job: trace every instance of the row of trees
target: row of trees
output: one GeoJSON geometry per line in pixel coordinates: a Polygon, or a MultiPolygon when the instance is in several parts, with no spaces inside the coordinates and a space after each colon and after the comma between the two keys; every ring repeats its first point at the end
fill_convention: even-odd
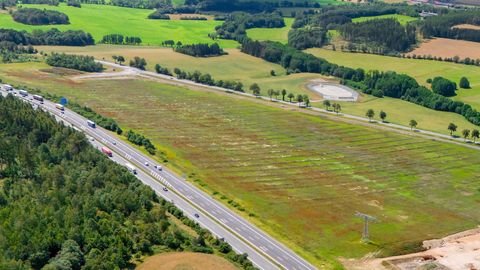
{"type": "Polygon", "coordinates": [[[129,141],[137,145],[142,146],[146,149],[149,154],[154,155],[156,152],[156,147],[151,143],[150,139],[146,138],[145,136],[134,132],[135,131],[129,130],[125,135],[128,140],[129,141]]]}
{"type": "Polygon", "coordinates": [[[212,86],[216,86],[229,89],[240,92],[244,92],[243,87],[243,83],[229,80],[216,80],[208,73],[203,73],[203,74],[199,71],[194,71],[193,73],[184,71],[178,68],[174,68],[174,73],[178,79],[184,79],[194,81],[194,82],[212,86]]]}
{"type": "Polygon", "coordinates": [[[12,42],[18,45],[51,45],[74,46],[79,46],[94,45],[95,42],[91,34],[85,32],[80,30],[73,30],[61,31],[55,28],[46,31],[40,30],[34,30],[30,33],[23,31],[18,31],[11,29],[0,29],[0,40],[5,41],[12,42]]]}
{"type": "Polygon", "coordinates": [[[101,41],[99,42],[106,44],[128,45],[138,45],[142,43],[142,41],[140,37],[132,36],[124,36],[120,34],[110,34],[108,35],[104,35],[101,41]]]}
{"type": "MultiPolygon", "coordinates": [[[[282,101],[285,101],[285,98],[288,98],[289,102],[291,102],[295,101],[301,106],[309,107],[310,105],[310,99],[308,95],[297,94],[297,97],[296,95],[292,93],[288,93],[286,89],[279,90],[271,89],[267,89],[267,94],[270,98],[272,101],[274,96],[276,100],[280,100],[279,99],[280,94],[282,97],[282,101]]],[[[252,93],[253,95],[257,96],[257,97],[261,95],[261,87],[256,83],[254,83],[250,85],[249,89],[252,93]]]]}
{"type": "Polygon", "coordinates": [[[286,68],[290,72],[307,72],[318,73],[330,76],[334,76],[341,79],[343,83],[360,90],[365,93],[380,97],[386,96],[396,98],[400,98],[413,103],[436,110],[453,112],[462,115],[469,121],[476,125],[480,125],[480,113],[469,105],[459,101],[454,101],[447,97],[438,94],[431,91],[424,86],[420,86],[414,78],[404,74],[398,74],[392,71],[382,72],[375,70],[366,72],[362,69],[354,69],[330,63],[324,59],[316,57],[310,54],[296,50],[293,48],[277,42],[266,41],[262,42],[247,40],[242,43],[242,52],[279,64],[286,68]]]}
{"type": "Polygon", "coordinates": [[[95,58],[91,56],[77,55],[71,55],[63,53],[58,53],[52,52],[46,59],[46,63],[51,66],[68,68],[70,69],[74,69],[82,71],[91,72],[101,72],[103,69],[103,64],[95,62],[95,58]]]}
{"type": "MultiPolygon", "coordinates": [[[[137,56],[134,57],[134,58],[130,60],[129,65],[129,66],[137,68],[143,70],[147,69],[146,68],[147,63],[145,59],[137,56]]],[[[117,60],[118,62],[118,59],[117,60]]]]}
{"type": "Polygon", "coordinates": [[[224,55],[226,54],[223,50],[217,43],[209,44],[199,43],[201,44],[195,44],[183,45],[177,46],[174,50],[177,52],[185,54],[196,57],[208,57],[224,55]]]}
{"type": "Polygon", "coordinates": [[[42,25],[65,24],[69,24],[69,19],[67,15],[58,11],[48,10],[44,9],[44,10],[33,8],[20,8],[12,13],[12,18],[17,22],[32,25],[42,25]]]}

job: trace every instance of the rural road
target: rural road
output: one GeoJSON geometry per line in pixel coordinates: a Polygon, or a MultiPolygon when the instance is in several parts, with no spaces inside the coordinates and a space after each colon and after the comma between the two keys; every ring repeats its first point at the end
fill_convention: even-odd
{"type": "MultiPolygon", "coordinates": [[[[136,76],[151,79],[160,79],[168,82],[172,84],[187,86],[199,87],[212,90],[231,93],[242,96],[260,99],[267,101],[271,101],[269,97],[259,96],[244,92],[237,92],[230,89],[215,86],[211,86],[198,83],[189,80],[179,79],[173,76],[170,76],[149,71],[142,70],[132,67],[117,64],[101,60],[95,60],[100,63],[115,68],[123,69],[119,72],[109,73],[96,73],[76,76],[75,79],[116,78],[114,77],[136,76]]],[[[332,116],[338,116],[337,120],[342,120],[341,118],[348,120],[352,120],[364,124],[368,124],[372,127],[388,128],[388,129],[396,132],[407,133],[411,135],[419,136],[439,141],[457,144],[469,148],[480,150],[479,141],[476,145],[471,142],[465,143],[464,139],[459,137],[453,137],[448,135],[426,130],[418,129],[417,128],[412,131],[410,127],[392,123],[386,122],[371,121],[367,118],[343,113],[338,114],[334,112],[325,109],[314,107],[309,107],[308,110],[332,116]]],[[[277,103],[288,106],[298,108],[298,103],[292,103],[287,101],[275,100],[277,103]]]]}
{"type": "MultiPolygon", "coordinates": [[[[89,139],[91,143],[98,147],[105,145],[114,152],[112,159],[123,166],[128,162],[134,165],[137,169],[137,178],[150,187],[160,196],[172,202],[190,218],[194,220],[220,238],[224,238],[237,253],[247,253],[250,260],[258,267],[262,269],[316,269],[315,267],[283,245],[223,205],[207,194],[165,168],[161,171],[154,169],[154,165],[161,165],[128,144],[117,138],[110,132],[100,127],[92,128],[87,125],[87,119],[66,108],[63,114],[52,102],[45,100],[42,104],[30,95],[22,98],[15,89],[14,95],[31,104],[36,108],[40,108],[51,113],[59,120],[83,132],[95,140],[89,139]],[[168,187],[168,191],[163,191],[164,187],[168,187]],[[199,217],[195,217],[197,213],[199,217]]],[[[3,95],[9,94],[2,90],[3,95]]]]}

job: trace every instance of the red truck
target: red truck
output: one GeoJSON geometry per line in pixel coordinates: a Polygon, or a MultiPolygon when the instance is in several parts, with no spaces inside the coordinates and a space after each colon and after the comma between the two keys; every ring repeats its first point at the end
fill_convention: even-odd
{"type": "Polygon", "coordinates": [[[102,147],[101,150],[103,153],[110,157],[112,157],[112,152],[109,148],[105,147],[102,147]]]}

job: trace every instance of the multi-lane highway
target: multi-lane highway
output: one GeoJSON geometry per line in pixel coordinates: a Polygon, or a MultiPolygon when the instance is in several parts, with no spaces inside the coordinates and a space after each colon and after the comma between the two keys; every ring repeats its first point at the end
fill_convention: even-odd
{"type": "MultiPolygon", "coordinates": [[[[137,178],[150,187],[159,195],[172,202],[188,216],[218,237],[223,238],[239,253],[247,253],[250,260],[258,267],[262,269],[315,269],[315,267],[283,245],[235,213],[207,194],[165,168],[160,170],[160,164],[123,141],[118,139],[114,134],[100,127],[92,128],[87,125],[87,119],[65,108],[64,113],[54,106],[56,105],[49,101],[40,102],[31,98],[31,94],[25,97],[18,95],[18,90],[10,91],[18,97],[55,115],[57,119],[82,131],[91,138],[90,142],[97,147],[106,146],[113,151],[112,160],[122,165],[129,163],[135,166],[137,170],[137,178]]],[[[7,92],[2,90],[2,94],[6,96],[7,92]]]]}

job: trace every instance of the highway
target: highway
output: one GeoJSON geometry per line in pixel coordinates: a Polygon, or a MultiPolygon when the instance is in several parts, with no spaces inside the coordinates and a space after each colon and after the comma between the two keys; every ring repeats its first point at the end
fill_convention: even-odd
{"type": "MultiPolygon", "coordinates": [[[[18,96],[18,91],[14,90],[17,97],[54,115],[58,120],[70,125],[83,132],[90,137],[89,141],[99,149],[103,144],[113,151],[112,160],[124,166],[127,162],[133,164],[137,169],[137,178],[145,184],[149,186],[160,196],[172,202],[190,218],[196,221],[203,227],[207,229],[219,238],[224,238],[237,253],[247,253],[250,260],[260,269],[316,269],[315,267],[286,247],[210,196],[175,174],[166,168],[160,170],[154,167],[161,165],[152,159],[116,137],[110,132],[100,127],[92,128],[87,125],[87,119],[66,108],[63,113],[55,107],[55,104],[47,100],[42,103],[33,99],[31,95],[24,97],[18,96]],[[167,191],[163,190],[166,186],[167,191]]],[[[2,90],[3,95],[9,94],[2,90]]]]}

